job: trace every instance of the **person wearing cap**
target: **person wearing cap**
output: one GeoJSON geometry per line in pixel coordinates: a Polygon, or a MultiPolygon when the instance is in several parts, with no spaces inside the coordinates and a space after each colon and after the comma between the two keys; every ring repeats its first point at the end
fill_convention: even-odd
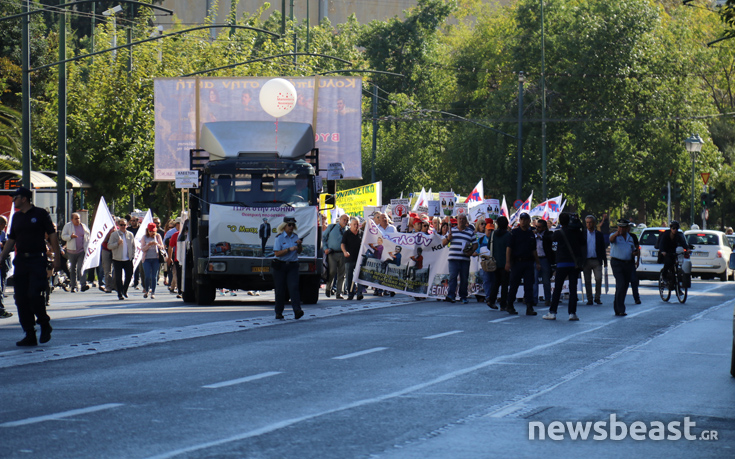
{"type": "Polygon", "coordinates": [[[635,257],[637,253],[637,245],[633,236],[630,232],[630,221],[621,218],[617,223],[617,231],[610,236],[610,242],[611,246],[610,255],[611,259],[610,263],[612,268],[616,283],[616,289],[614,303],[614,308],[615,316],[626,316],[626,308],[624,303],[628,288],[631,282],[632,274],[635,269],[635,257]]]}
{"type": "Polygon", "coordinates": [[[118,299],[121,300],[128,298],[127,291],[133,276],[133,262],[137,248],[135,238],[133,234],[127,230],[127,220],[123,218],[119,218],[117,223],[119,228],[110,235],[107,245],[112,252],[113,265],[115,273],[115,284],[117,288],[118,299]],[[123,274],[126,276],[123,283],[123,274]]]}
{"type": "Polygon", "coordinates": [[[507,249],[505,270],[510,273],[510,283],[506,311],[512,315],[518,314],[513,305],[519,287],[522,279],[524,287],[524,298],[526,306],[526,315],[538,315],[533,307],[533,287],[536,270],[540,269],[540,262],[538,258],[534,233],[530,228],[531,219],[529,213],[523,212],[519,218],[519,226],[510,232],[510,238],[507,249]]]}
{"type": "Polygon", "coordinates": [[[146,232],[141,241],[141,250],[144,254],[144,259],[143,263],[144,275],[143,285],[144,293],[143,297],[147,298],[150,293],[151,300],[155,298],[155,292],[160,264],[160,257],[165,248],[163,241],[157,231],[157,225],[151,221],[146,228],[146,232]]]}
{"type": "Polygon", "coordinates": [[[45,343],[51,339],[52,326],[46,310],[45,291],[48,284],[47,274],[46,240],[47,236],[54,254],[54,269],[60,269],[61,263],[59,240],[49,213],[44,209],[34,206],[31,202],[33,194],[28,188],[20,187],[12,194],[13,204],[17,210],[14,214],[8,238],[0,255],[0,265],[6,259],[12,250],[17,249],[14,264],[14,295],[20,324],[25,334],[24,338],[16,343],[19,346],[36,346],[38,342],[45,343]],[[35,330],[35,323],[40,324],[40,336],[37,342],[35,330]]]}
{"type": "MultiPolygon", "coordinates": [[[[483,219],[485,220],[478,221],[476,227],[482,226],[484,229],[484,234],[478,238],[478,248],[475,254],[480,257],[481,261],[483,256],[488,257],[490,256],[491,241],[494,249],[494,241],[493,232],[495,228],[493,219],[489,218],[483,219]],[[481,221],[483,225],[479,225],[481,221]]],[[[491,301],[490,296],[495,278],[495,272],[487,272],[482,269],[478,272],[482,273],[484,300],[489,307],[493,303],[494,305],[494,300],[491,301]]],[[[480,301],[480,297],[478,295],[478,301],[480,301]]]]}
{"type": "Polygon", "coordinates": [[[81,222],[79,213],[72,213],[71,217],[71,221],[66,223],[62,230],[61,239],[66,241],[66,255],[70,264],[71,286],[71,292],[75,292],[80,290],[83,292],[89,289],[82,269],[85,252],[89,242],[90,232],[89,228],[81,222]],[[78,283],[82,285],[78,289],[78,283]]]}
{"type": "Polygon", "coordinates": [[[456,228],[452,228],[442,241],[443,246],[450,244],[448,257],[449,269],[449,287],[444,301],[455,303],[455,295],[458,293],[461,301],[464,305],[468,303],[468,282],[470,266],[470,257],[475,251],[477,247],[477,240],[474,234],[474,230],[468,226],[468,220],[466,214],[458,215],[456,228]],[[459,293],[457,290],[457,279],[459,276],[459,293]]]}
{"type": "Polygon", "coordinates": [[[273,264],[272,274],[275,286],[275,307],[276,319],[284,319],[283,313],[285,308],[286,298],[286,291],[290,295],[291,303],[295,319],[300,319],[304,314],[300,304],[298,255],[303,249],[302,242],[297,233],[297,223],[295,218],[286,216],[278,227],[274,245],[274,253],[276,260],[273,264]]]}
{"type": "Polygon", "coordinates": [[[660,257],[663,258],[663,271],[666,278],[671,282],[673,281],[674,269],[677,259],[676,249],[681,246],[685,250],[689,250],[689,246],[685,238],[683,233],[679,231],[680,226],[678,221],[675,220],[670,223],[670,231],[661,234],[657,240],[656,247],[660,252],[660,257]]]}
{"type": "Polygon", "coordinates": [[[537,252],[540,264],[540,268],[536,273],[534,279],[533,293],[534,299],[534,305],[538,304],[539,296],[539,275],[543,286],[544,299],[546,307],[551,304],[551,278],[552,270],[551,266],[555,263],[555,255],[552,248],[552,234],[548,229],[548,222],[543,219],[538,219],[535,223],[535,236],[537,252]]]}

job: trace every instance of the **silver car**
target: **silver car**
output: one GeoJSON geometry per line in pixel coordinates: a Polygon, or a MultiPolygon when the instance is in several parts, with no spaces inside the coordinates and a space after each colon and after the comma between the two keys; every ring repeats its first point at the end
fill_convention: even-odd
{"type": "Polygon", "coordinates": [[[711,278],[717,276],[722,282],[727,281],[733,272],[729,267],[730,256],[732,252],[732,248],[728,239],[724,232],[713,230],[690,230],[685,232],[685,234],[688,244],[692,247],[692,251],[690,259],[692,264],[692,275],[698,275],[703,278],[711,278]]]}

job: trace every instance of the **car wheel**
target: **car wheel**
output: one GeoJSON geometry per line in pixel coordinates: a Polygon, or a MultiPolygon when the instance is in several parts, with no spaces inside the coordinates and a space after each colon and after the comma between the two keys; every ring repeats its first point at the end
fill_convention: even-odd
{"type": "Polygon", "coordinates": [[[728,280],[728,271],[727,268],[721,275],[720,273],[719,279],[720,277],[720,281],[725,282],[728,280]]]}

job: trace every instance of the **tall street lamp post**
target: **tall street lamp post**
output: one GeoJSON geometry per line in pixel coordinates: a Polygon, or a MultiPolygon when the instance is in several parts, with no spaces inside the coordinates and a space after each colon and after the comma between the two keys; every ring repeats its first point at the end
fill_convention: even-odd
{"type": "Polygon", "coordinates": [[[697,134],[693,134],[685,140],[686,148],[690,155],[692,162],[692,174],[691,197],[691,204],[690,225],[694,225],[694,211],[695,189],[695,163],[698,154],[701,150],[704,143],[700,136],[697,134]]]}
{"type": "Polygon", "coordinates": [[[522,175],[522,127],[523,105],[523,86],[526,79],[523,71],[520,71],[518,75],[519,86],[518,103],[518,133],[517,142],[518,146],[517,163],[517,190],[516,199],[521,199],[522,175]]]}

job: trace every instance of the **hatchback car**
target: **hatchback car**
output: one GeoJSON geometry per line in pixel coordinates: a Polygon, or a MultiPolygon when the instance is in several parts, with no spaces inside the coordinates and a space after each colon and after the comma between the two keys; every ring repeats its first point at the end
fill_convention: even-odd
{"type": "Polygon", "coordinates": [[[693,275],[698,275],[704,279],[717,276],[722,281],[727,281],[730,276],[733,272],[728,266],[732,249],[727,237],[724,232],[712,230],[690,230],[685,232],[688,244],[692,247],[691,259],[693,275]]]}
{"type": "Polygon", "coordinates": [[[639,236],[639,248],[641,252],[641,259],[640,264],[636,270],[636,273],[639,280],[658,280],[660,271],[663,267],[663,263],[658,263],[658,250],[656,246],[660,235],[668,231],[669,227],[651,227],[643,230],[639,236]]]}

